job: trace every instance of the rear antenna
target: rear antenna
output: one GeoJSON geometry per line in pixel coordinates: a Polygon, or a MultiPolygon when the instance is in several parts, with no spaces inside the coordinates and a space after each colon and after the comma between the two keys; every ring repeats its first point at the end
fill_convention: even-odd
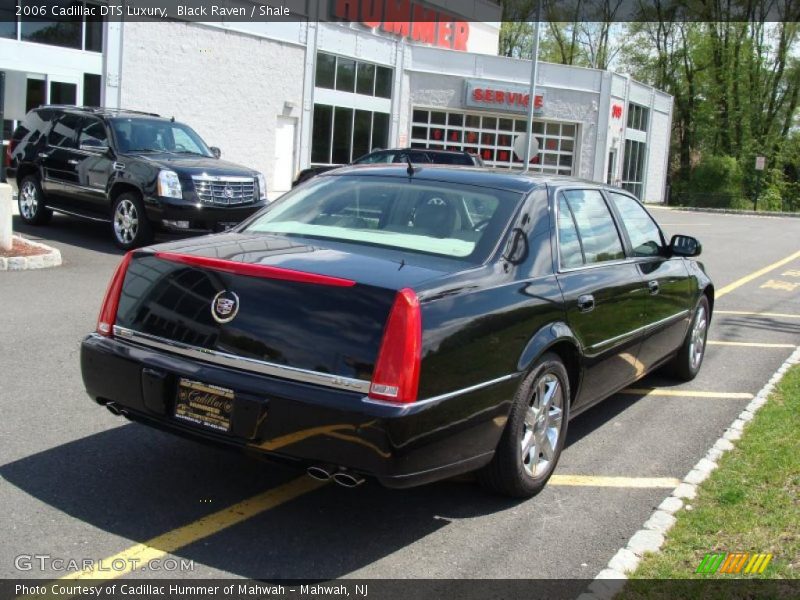
{"type": "Polygon", "coordinates": [[[408,166],[407,169],[407,173],[410,177],[414,175],[415,171],[415,169],[412,163],[410,158],[410,154],[406,153],[406,157],[408,166]]]}

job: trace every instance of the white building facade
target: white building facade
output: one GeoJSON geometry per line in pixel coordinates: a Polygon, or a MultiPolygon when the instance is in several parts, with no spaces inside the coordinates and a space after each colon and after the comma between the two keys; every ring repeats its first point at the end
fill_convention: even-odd
{"type": "MultiPolygon", "coordinates": [[[[523,166],[512,150],[514,139],[525,130],[531,62],[497,56],[499,23],[467,21],[469,15],[438,23],[384,22],[377,21],[344,23],[317,21],[312,14],[307,20],[291,22],[235,22],[207,23],[138,21],[80,23],[69,48],[48,43],[47,32],[31,35],[32,26],[19,19],[0,30],[0,72],[5,72],[4,141],[27,110],[42,103],[94,104],[155,112],[190,124],[209,144],[221,147],[225,158],[265,172],[272,198],[288,190],[297,171],[312,164],[343,164],[377,148],[413,146],[463,150],[480,155],[486,164],[502,169],[523,166]]],[[[664,202],[673,97],[613,72],[544,63],[539,65],[533,131],[540,147],[531,169],[621,185],[647,202],[664,202]]],[[[474,0],[482,11],[496,6],[487,0],[474,0]]]]}

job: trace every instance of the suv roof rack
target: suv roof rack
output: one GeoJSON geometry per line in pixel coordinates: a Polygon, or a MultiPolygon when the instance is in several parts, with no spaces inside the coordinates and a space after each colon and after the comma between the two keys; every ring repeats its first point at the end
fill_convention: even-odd
{"type": "Polygon", "coordinates": [[[88,106],[80,106],[65,104],[49,104],[45,105],[41,105],[37,108],[48,108],[69,109],[79,111],[89,112],[94,114],[113,113],[127,113],[144,115],[156,117],[161,117],[160,114],[150,112],[119,108],[112,108],[88,106]]]}

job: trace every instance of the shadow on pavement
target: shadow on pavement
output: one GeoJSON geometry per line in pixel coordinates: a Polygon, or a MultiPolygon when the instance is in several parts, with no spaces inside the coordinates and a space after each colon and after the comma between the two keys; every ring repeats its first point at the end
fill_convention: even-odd
{"type": "MultiPolygon", "coordinates": [[[[139,543],[305,474],[270,464],[233,452],[192,442],[135,424],[128,424],[59,446],[0,467],[0,476],[24,492],[66,514],[99,529],[139,543]]],[[[474,484],[446,482],[409,490],[389,490],[369,481],[354,491],[329,484],[174,553],[205,565],[246,577],[269,578],[295,577],[334,578],[370,564],[446,526],[450,519],[476,517],[514,508],[519,502],[487,494],[474,484]]]]}
{"type": "Polygon", "coordinates": [[[40,241],[44,243],[55,242],[108,254],[123,255],[123,251],[116,247],[111,237],[111,224],[95,222],[59,214],[54,214],[53,218],[47,225],[33,226],[24,223],[19,216],[13,216],[13,230],[35,241],[40,241]]]}

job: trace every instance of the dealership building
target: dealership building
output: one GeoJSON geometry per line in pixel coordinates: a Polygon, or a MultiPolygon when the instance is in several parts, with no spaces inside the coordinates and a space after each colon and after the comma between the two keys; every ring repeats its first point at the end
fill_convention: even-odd
{"type": "MultiPolygon", "coordinates": [[[[462,15],[443,9],[427,22],[412,22],[388,11],[404,4],[388,0],[378,14],[363,16],[356,1],[335,2],[325,10],[354,10],[348,22],[329,21],[336,14],[315,14],[310,2],[298,2],[303,19],[284,22],[209,22],[121,20],[86,17],[81,21],[31,21],[13,15],[15,2],[0,1],[0,71],[6,75],[2,98],[4,143],[27,110],[44,103],[99,105],[155,112],[189,124],[211,145],[221,147],[224,158],[264,171],[272,198],[288,190],[297,171],[312,164],[344,164],[375,148],[408,146],[464,150],[480,155],[486,164],[504,169],[523,166],[513,151],[514,140],[526,127],[531,62],[498,56],[499,23],[470,21],[476,13],[500,15],[500,7],[488,0],[452,3],[462,15]]],[[[614,72],[545,63],[539,63],[533,129],[540,149],[531,170],[569,175],[623,186],[647,202],[664,202],[673,99],[668,94],[614,72]]]]}

